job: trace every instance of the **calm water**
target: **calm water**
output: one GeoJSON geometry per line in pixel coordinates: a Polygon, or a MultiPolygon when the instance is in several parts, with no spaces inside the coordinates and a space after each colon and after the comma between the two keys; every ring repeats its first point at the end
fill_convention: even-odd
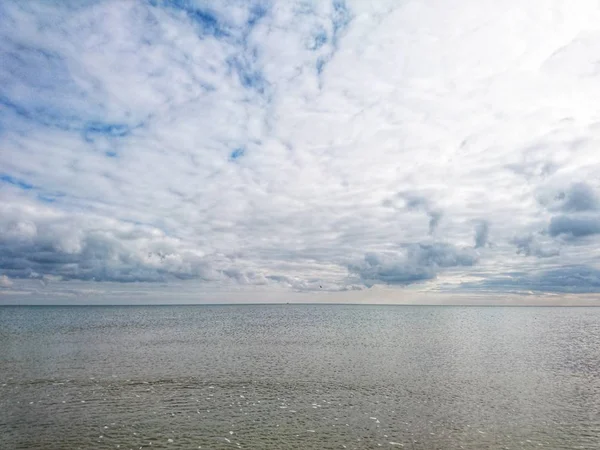
{"type": "Polygon", "coordinates": [[[0,449],[152,448],[257,449],[344,449],[396,448],[415,449],[600,449],[600,308],[421,307],[276,305],[272,306],[82,307],[0,307],[0,449]]]}

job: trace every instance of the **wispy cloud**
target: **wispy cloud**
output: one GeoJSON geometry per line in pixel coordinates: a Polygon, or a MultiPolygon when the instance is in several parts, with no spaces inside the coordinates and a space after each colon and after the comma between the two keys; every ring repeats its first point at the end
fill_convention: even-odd
{"type": "Polygon", "coordinates": [[[249,288],[340,291],[383,285],[443,290],[452,276],[454,289],[495,291],[597,292],[598,249],[600,245],[599,158],[600,135],[598,49],[600,45],[600,7],[595,0],[572,2],[521,1],[368,2],[139,0],[53,1],[13,1],[0,4],[0,273],[4,294],[30,286],[88,284],[78,290],[114,289],[121,282],[131,294],[138,283],[194,286],[194,290],[249,288]]]}

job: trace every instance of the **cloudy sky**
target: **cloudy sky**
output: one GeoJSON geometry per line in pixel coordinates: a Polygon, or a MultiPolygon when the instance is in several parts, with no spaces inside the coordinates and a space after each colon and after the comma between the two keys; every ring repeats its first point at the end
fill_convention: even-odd
{"type": "Polygon", "coordinates": [[[551,298],[600,293],[600,4],[599,0],[521,0],[263,1],[189,0],[9,1],[0,2],[0,302],[145,301],[175,302],[214,299],[319,299],[330,298],[375,299],[379,293],[399,302],[411,296],[499,298],[551,298]]]}

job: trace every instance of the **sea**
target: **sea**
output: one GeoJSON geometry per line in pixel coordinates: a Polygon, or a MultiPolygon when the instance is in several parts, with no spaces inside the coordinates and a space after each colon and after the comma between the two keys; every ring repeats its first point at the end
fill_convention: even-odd
{"type": "Polygon", "coordinates": [[[600,449],[600,308],[407,306],[281,304],[259,305],[0,307],[0,449],[387,449],[600,449]]]}

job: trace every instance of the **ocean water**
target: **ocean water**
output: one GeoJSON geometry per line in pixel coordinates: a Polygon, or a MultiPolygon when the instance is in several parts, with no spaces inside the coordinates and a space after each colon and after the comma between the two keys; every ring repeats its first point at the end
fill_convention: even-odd
{"type": "Polygon", "coordinates": [[[424,307],[401,306],[253,305],[243,306],[62,307],[0,307],[0,449],[137,449],[141,448],[190,449],[375,449],[380,448],[431,449],[600,449],[600,308],[424,307]]]}

